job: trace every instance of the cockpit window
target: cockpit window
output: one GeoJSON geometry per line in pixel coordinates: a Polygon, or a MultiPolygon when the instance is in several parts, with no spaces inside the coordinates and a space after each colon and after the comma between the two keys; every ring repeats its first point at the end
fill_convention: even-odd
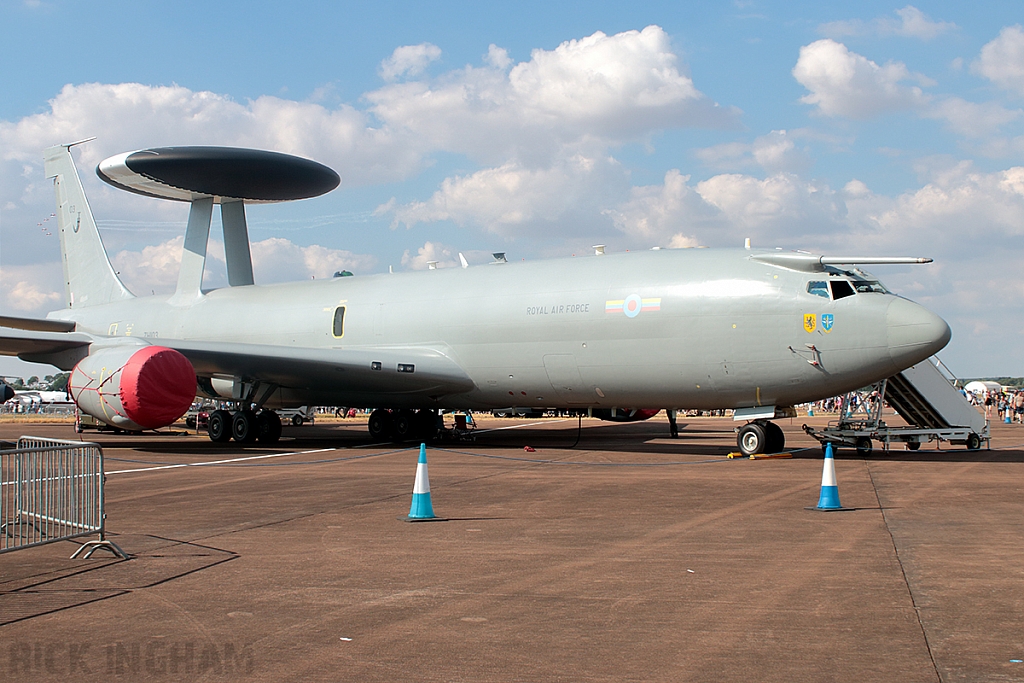
{"type": "Polygon", "coordinates": [[[848,280],[831,280],[830,282],[833,300],[838,300],[855,294],[854,288],[848,280]]]}
{"type": "Polygon", "coordinates": [[[810,281],[807,285],[807,289],[808,293],[828,299],[829,295],[827,284],[823,281],[810,281]]]}
{"type": "Polygon", "coordinates": [[[880,283],[876,281],[857,281],[853,283],[856,293],[874,293],[889,294],[888,290],[880,283]]]}

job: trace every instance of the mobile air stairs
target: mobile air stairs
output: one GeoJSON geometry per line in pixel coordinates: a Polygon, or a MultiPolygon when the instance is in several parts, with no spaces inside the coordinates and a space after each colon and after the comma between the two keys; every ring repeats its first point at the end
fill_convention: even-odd
{"type": "Polygon", "coordinates": [[[856,448],[860,455],[871,453],[874,441],[879,441],[887,452],[893,443],[902,443],[910,450],[918,450],[922,443],[933,441],[964,445],[969,450],[977,450],[991,441],[988,421],[966,398],[957,387],[955,378],[947,377],[948,369],[935,357],[925,360],[886,380],[846,397],[841,418],[820,430],[804,425],[804,431],[825,446],[856,448]],[[889,427],[882,419],[885,401],[910,425],[889,427]]]}

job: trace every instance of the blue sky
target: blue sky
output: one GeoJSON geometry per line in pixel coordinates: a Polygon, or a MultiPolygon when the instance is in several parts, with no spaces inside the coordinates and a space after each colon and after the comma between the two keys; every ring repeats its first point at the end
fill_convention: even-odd
{"type": "MultiPolygon", "coordinates": [[[[309,156],[337,169],[344,179],[340,189],[321,199],[249,209],[257,282],[325,277],[342,267],[360,273],[456,264],[458,251],[479,263],[493,250],[528,259],[580,253],[601,242],[611,250],[754,244],[841,254],[922,255],[937,259],[930,267],[875,269],[889,287],[930,307],[950,321],[955,337],[941,357],[960,375],[1023,375],[1024,279],[1020,274],[1024,228],[1024,36],[1019,3],[789,3],[746,0],[729,3],[471,3],[1,2],[0,20],[0,313],[39,316],[62,305],[57,237],[40,224],[52,211],[52,193],[42,174],[42,147],[97,135],[78,151],[80,171],[115,267],[138,294],[172,290],[188,207],[127,195],[102,185],[91,172],[102,158],[133,149],[176,144],[215,144],[259,147],[309,156]]],[[[223,264],[213,259],[207,278],[212,285],[223,280],[223,264]]]]}

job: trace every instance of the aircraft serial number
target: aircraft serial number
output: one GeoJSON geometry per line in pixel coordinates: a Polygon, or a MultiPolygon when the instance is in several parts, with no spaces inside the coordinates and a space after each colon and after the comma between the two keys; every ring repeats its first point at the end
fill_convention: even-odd
{"type": "Polygon", "coordinates": [[[526,311],[527,315],[547,315],[570,314],[580,314],[589,312],[589,303],[575,303],[571,304],[546,306],[537,306],[527,307],[526,311]]]}

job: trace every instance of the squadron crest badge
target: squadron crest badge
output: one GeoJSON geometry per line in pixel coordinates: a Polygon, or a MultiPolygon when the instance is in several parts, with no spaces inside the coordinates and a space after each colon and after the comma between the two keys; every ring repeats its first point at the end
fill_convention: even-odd
{"type": "Polygon", "coordinates": [[[823,330],[827,333],[829,333],[833,327],[834,323],[834,314],[821,314],[821,326],[823,330]]]}
{"type": "Polygon", "coordinates": [[[804,314],[804,328],[808,333],[812,333],[815,331],[817,322],[815,314],[804,314]]]}

